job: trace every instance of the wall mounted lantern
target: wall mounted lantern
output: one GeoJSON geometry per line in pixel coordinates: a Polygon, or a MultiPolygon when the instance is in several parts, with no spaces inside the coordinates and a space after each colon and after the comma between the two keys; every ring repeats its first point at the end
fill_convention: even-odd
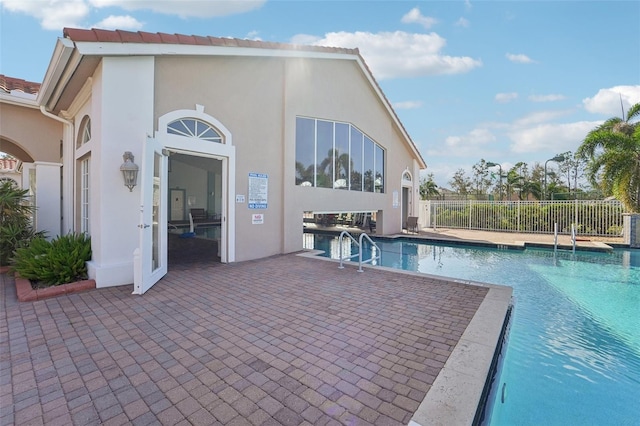
{"type": "Polygon", "coordinates": [[[122,172],[124,181],[124,185],[129,188],[130,192],[137,184],[137,177],[139,169],[138,165],[134,164],[134,155],[130,151],[126,151],[123,156],[124,163],[120,167],[120,171],[122,172]]]}

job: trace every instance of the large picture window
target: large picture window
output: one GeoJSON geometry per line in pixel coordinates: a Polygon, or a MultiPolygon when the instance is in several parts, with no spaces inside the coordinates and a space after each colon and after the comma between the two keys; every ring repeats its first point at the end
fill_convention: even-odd
{"type": "Polygon", "coordinates": [[[296,185],[370,192],[384,192],[384,178],[385,152],[382,147],[351,124],[310,118],[296,117],[296,185]]]}

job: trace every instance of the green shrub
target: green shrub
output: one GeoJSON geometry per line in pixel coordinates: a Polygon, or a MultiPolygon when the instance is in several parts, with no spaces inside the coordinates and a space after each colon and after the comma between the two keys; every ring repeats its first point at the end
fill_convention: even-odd
{"type": "Polygon", "coordinates": [[[44,238],[45,232],[35,232],[32,226],[31,217],[34,211],[34,207],[28,203],[28,190],[23,190],[8,181],[0,183],[0,265],[7,265],[10,259],[14,254],[16,249],[28,245],[29,241],[34,238],[44,238]]]}
{"type": "Polygon", "coordinates": [[[24,278],[50,285],[57,285],[87,279],[87,270],[85,262],[91,259],[91,249],[90,238],[84,234],[69,234],[50,241],[40,238],[33,239],[27,247],[18,248],[13,259],[12,269],[24,278]]]}

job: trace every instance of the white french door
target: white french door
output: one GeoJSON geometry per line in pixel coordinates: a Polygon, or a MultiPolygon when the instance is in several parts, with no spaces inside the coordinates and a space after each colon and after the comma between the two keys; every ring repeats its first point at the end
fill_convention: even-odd
{"type": "Polygon", "coordinates": [[[163,147],[155,138],[147,137],[143,150],[143,158],[141,170],[141,197],[139,235],[140,240],[138,258],[136,262],[136,270],[134,274],[134,294],[143,294],[164,276],[167,272],[167,185],[167,157],[163,153],[163,147]]]}

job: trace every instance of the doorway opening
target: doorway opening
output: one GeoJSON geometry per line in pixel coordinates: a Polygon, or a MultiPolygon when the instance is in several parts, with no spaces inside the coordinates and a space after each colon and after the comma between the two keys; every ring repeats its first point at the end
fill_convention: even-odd
{"type": "Polygon", "coordinates": [[[210,157],[203,157],[170,151],[168,161],[168,248],[168,269],[183,269],[197,266],[214,266],[221,263],[223,212],[223,160],[210,157]]]}

